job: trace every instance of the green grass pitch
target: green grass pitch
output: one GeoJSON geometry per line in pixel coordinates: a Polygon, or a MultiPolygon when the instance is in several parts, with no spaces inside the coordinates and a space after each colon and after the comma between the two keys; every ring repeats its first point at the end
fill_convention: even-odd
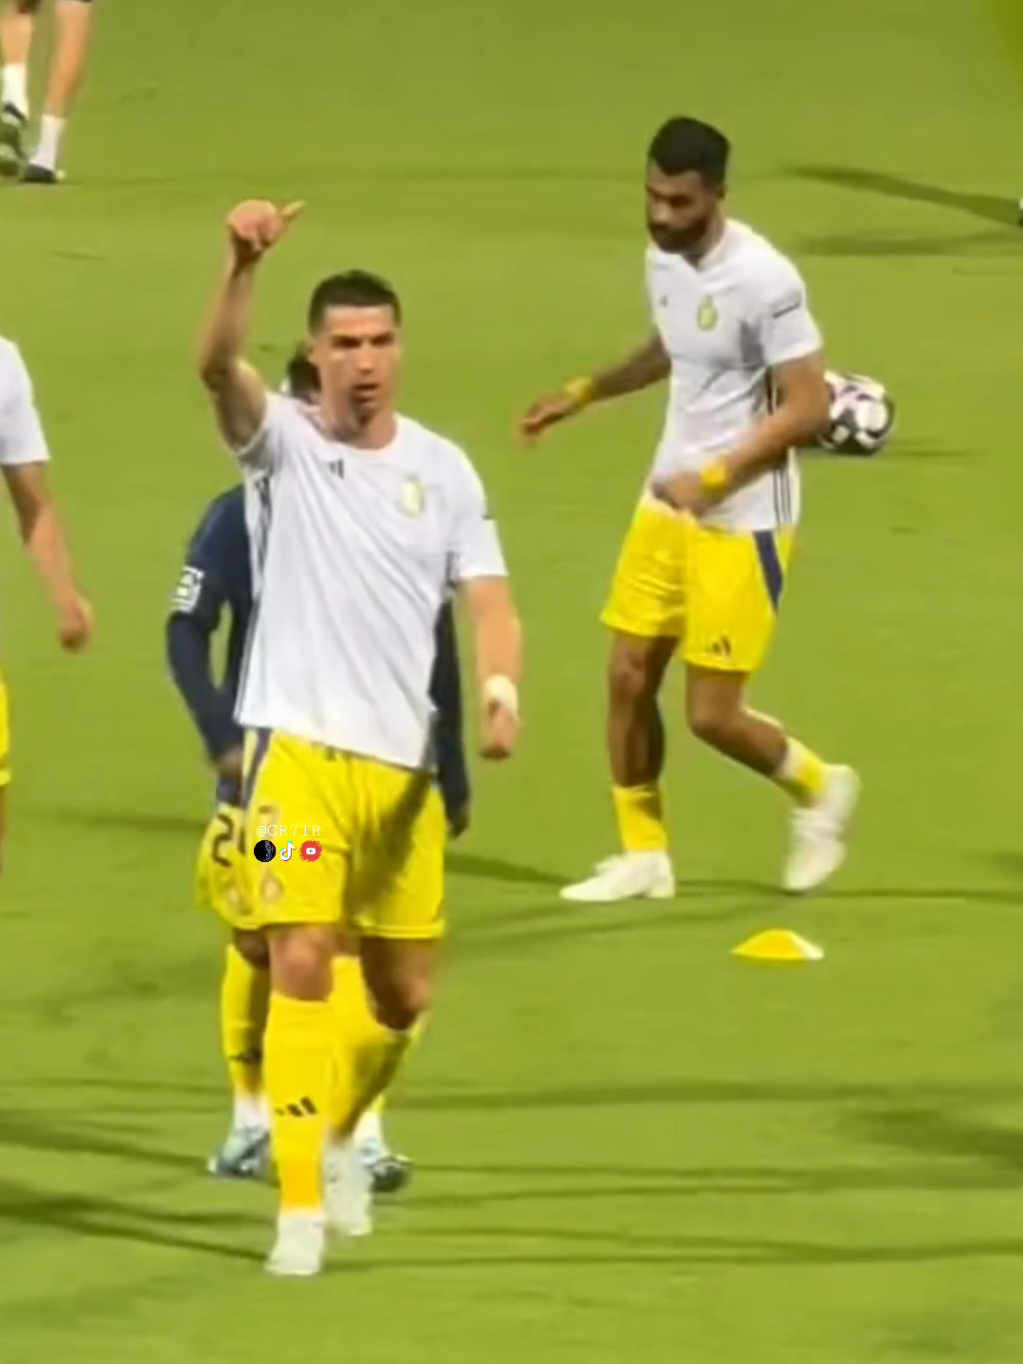
{"type": "Polygon", "coordinates": [[[3,658],[14,696],[16,802],[0,914],[0,1352],[5,1364],[62,1358],[77,1364],[267,1364],[323,1354],[359,1363],[803,1364],[962,1360],[1016,1364],[1023,1353],[1023,984],[1019,954],[1023,868],[1020,805],[1021,299],[1023,248],[1012,201],[1023,189],[1020,32],[1014,9],[961,0],[862,0],[856,5],[669,0],[583,6],[575,0],[276,6],[262,0],[101,5],[94,64],[69,140],[66,190],[0,193],[0,331],[19,337],[36,377],[57,460],[54,472],[99,624],[89,658],[61,658],[39,590],[10,533],[1,544],[3,658]],[[221,258],[224,211],[250,193],[306,198],[307,214],[265,273],[254,340],[271,374],[298,333],[307,286],[322,272],[357,263],[392,274],[408,301],[407,407],[465,442],[486,474],[507,541],[527,630],[529,730],[513,768],[477,773],[476,827],[452,859],[452,937],[438,1014],[393,1106],[392,1135],[420,1166],[410,1195],[381,1211],[374,1240],[336,1253],[321,1282],[275,1285],[260,1275],[273,1207],[269,1190],[212,1186],[201,1167],[226,1115],[215,1030],[219,935],[189,904],[193,856],[211,782],[162,664],[162,622],[185,538],[206,499],[232,480],[190,369],[196,330],[221,258]],[[671,822],[684,885],[677,904],[589,910],[561,908],[555,887],[614,846],[602,746],[604,639],[595,619],[657,428],[659,397],[590,415],[533,453],[515,445],[513,422],[537,390],[613,357],[643,334],[641,149],[660,117],[684,109],[722,122],[736,141],[733,209],[797,255],[837,365],[883,377],[901,404],[898,441],[878,462],[811,462],[806,520],[777,645],[755,698],[811,743],[862,768],[867,788],[850,864],[827,897],[797,906],[775,899],[786,811],[772,791],[698,751],[682,734],[679,677],[669,685],[671,822]],[[773,925],[795,928],[827,949],[822,966],[774,970],[735,963],[728,952],[742,936],[773,925]]]}

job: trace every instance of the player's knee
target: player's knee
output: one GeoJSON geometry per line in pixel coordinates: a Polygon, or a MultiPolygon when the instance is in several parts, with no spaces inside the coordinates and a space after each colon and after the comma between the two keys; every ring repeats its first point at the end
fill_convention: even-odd
{"type": "Polygon", "coordinates": [[[245,960],[252,967],[257,970],[265,970],[269,968],[270,962],[269,948],[264,935],[260,933],[251,931],[235,930],[232,936],[232,942],[235,949],[245,960]]]}
{"type": "Polygon", "coordinates": [[[418,980],[396,980],[381,984],[372,996],[374,1013],[380,1023],[385,1027],[398,1032],[408,1032],[428,1010],[432,1001],[432,988],[429,983],[418,980]]]}
{"type": "Polygon", "coordinates": [[[270,929],[269,950],[273,987],[275,991],[291,998],[302,1000],[320,1000],[329,998],[332,985],[332,963],[335,935],[333,927],[317,925],[300,925],[270,929]]]}
{"type": "Polygon", "coordinates": [[[395,1031],[408,1031],[431,1006],[433,993],[433,952],[429,944],[391,942],[369,939],[362,943],[362,958],[364,978],[372,1001],[374,1014],[383,1025],[395,1031]]]}
{"type": "Polygon", "coordinates": [[[647,661],[643,655],[623,649],[616,649],[611,658],[608,677],[611,706],[618,708],[631,708],[648,701],[656,694],[657,686],[647,661]]]}
{"type": "Polygon", "coordinates": [[[359,946],[357,937],[345,928],[339,928],[336,933],[335,946],[335,955],[356,958],[359,954],[359,946]]]}
{"type": "Polygon", "coordinates": [[[736,712],[730,698],[722,698],[711,692],[701,692],[687,698],[687,720],[689,728],[695,738],[714,748],[726,747],[736,718],[736,712]]]}

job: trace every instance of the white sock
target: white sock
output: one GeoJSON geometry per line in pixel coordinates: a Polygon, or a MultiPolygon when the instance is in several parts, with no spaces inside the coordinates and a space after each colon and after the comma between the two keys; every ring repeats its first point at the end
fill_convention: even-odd
{"type": "Polygon", "coordinates": [[[234,1129],[245,1128],[269,1128],[269,1123],[266,1114],[266,1106],[263,1098],[239,1094],[234,1098],[233,1125],[234,1129]]]}
{"type": "Polygon", "coordinates": [[[364,1112],[360,1118],[353,1132],[353,1141],[358,1147],[367,1144],[383,1147],[384,1143],[382,1124],[379,1113],[371,1109],[364,1112]]]}
{"type": "Polygon", "coordinates": [[[2,81],[2,94],[0,94],[0,103],[12,106],[27,120],[29,112],[27,77],[27,69],[25,65],[8,65],[3,68],[2,81]]]}
{"type": "Polygon", "coordinates": [[[65,126],[65,120],[51,115],[44,115],[41,124],[39,141],[31,160],[31,164],[56,172],[60,145],[65,126]]]}

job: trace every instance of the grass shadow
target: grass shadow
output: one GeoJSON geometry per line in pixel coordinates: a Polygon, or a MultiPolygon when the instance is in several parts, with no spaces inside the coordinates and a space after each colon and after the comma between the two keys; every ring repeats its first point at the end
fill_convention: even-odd
{"type": "Polygon", "coordinates": [[[911,1099],[919,1108],[943,1107],[949,1104],[988,1102],[1023,1102],[1023,1083],[982,1085],[955,1084],[941,1085],[925,1082],[843,1084],[822,1082],[780,1083],[672,1079],[667,1081],[612,1085],[570,1085],[515,1089],[411,1090],[402,1098],[405,1108],[437,1112],[511,1112],[554,1109],[585,1110],[592,1108],[707,1105],[718,1106],[770,1105],[818,1108],[891,1108],[895,1100],[911,1099]]]}
{"type": "Polygon", "coordinates": [[[149,834],[191,835],[198,841],[206,827],[206,821],[201,818],[156,812],[107,810],[72,807],[38,807],[24,811],[34,818],[89,830],[105,830],[149,834]]]}
{"type": "Polygon", "coordinates": [[[140,1207],[114,1198],[85,1196],[66,1192],[42,1192],[9,1180],[0,1180],[0,1220],[37,1228],[53,1229],[91,1239],[132,1241],[139,1244],[186,1251],[228,1259],[259,1262],[262,1257],[254,1250],[179,1233],[175,1228],[182,1227],[189,1231],[197,1227],[215,1228],[252,1227],[263,1220],[248,1215],[217,1213],[180,1213],[140,1207]]]}
{"type": "Polygon", "coordinates": [[[1023,883],[1023,850],[1007,850],[996,852],[990,856],[990,863],[999,874],[1018,882],[1023,883]]]}
{"type": "Polygon", "coordinates": [[[1023,1181],[1023,1131],[984,1123],[953,1113],[942,1107],[894,1107],[857,1116],[850,1124],[859,1135],[878,1145],[934,1156],[980,1162],[1011,1173],[1014,1187],[1023,1181]]]}
{"type": "Polygon", "coordinates": [[[160,1149],[147,1140],[132,1141],[105,1130],[92,1129],[87,1124],[59,1122],[47,1115],[32,1115],[7,1112],[0,1115],[0,1147],[74,1156],[90,1155],[199,1175],[202,1167],[201,1161],[191,1154],[160,1149]]]}
{"type": "Polygon", "coordinates": [[[957,190],[888,173],[853,167],[810,165],[798,165],[789,168],[789,173],[798,178],[854,191],[947,209],[1002,226],[1017,226],[1018,205],[1011,197],[957,190]]]}
{"type": "Polygon", "coordinates": [[[447,870],[451,875],[495,881],[511,884],[558,887],[563,883],[560,877],[548,871],[496,858],[486,857],[455,851],[448,853],[446,861],[447,870]]]}

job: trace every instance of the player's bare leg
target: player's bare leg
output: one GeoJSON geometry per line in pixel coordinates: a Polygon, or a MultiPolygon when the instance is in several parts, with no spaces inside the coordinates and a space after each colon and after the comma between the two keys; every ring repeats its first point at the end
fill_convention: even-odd
{"type": "Polygon", "coordinates": [[[318,1274],[325,1254],[326,1224],[323,1195],[322,1164],[332,1069],[330,1004],[335,933],[332,926],[307,924],[272,927],[268,930],[271,970],[271,1000],[264,1046],[264,1074],[267,1095],[272,1108],[272,1141],[280,1188],[280,1207],[276,1242],[266,1267],[272,1274],[302,1277],[318,1274]]]}
{"type": "Polygon", "coordinates": [[[55,48],[50,70],[39,140],[22,177],[26,183],[57,184],[60,148],[67,120],[83,77],[93,26],[93,5],[90,0],[57,0],[55,11],[56,33],[55,48]]]}
{"type": "Polygon", "coordinates": [[[270,1129],[269,1112],[263,1090],[263,1044],[269,1001],[269,950],[263,933],[234,930],[228,947],[221,987],[221,1025],[223,1049],[233,1093],[232,1123],[226,1139],[208,1163],[208,1172],[219,1178],[251,1179],[265,1174],[269,1163],[270,1129]]]}
{"type": "Polygon", "coordinates": [[[332,1121],[325,1164],[327,1211],[331,1225],[349,1235],[364,1235],[370,1231],[370,1176],[352,1138],[363,1115],[391,1083],[410,1044],[417,1024],[429,1007],[433,990],[436,950],[432,942],[393,940],[367,937],[359,942],[363,987],[368,994],[370,1009],[335,1017],[349,1025],[337,1034],[332,1121]]]}
{"type": "Polygon", "coordinates": [[[21,174],[24,164],[24,133],[29,119],[28,66],[35,25],[35,14],[41,0],[6,0],[0,12],[0,60],[3,64],[2,85],[0,92],[0,175],[11,179],[21,174]]]}
{"type": "Polygon", "coordinates": [[[745,703],[748,678],[742,674],[688,666],[686,700],[688,723],[693,735],[727,757],[778,783],[797,801],[793,819],[792,844],[784,876],[784,889],[801,893],[820,885],[837,870],[845,858],[845,835],[858,798],[859,781],[850,768],[827,765],[797,741],[789,738],[775,721],[749,710],[745,703]]]}
{"type": "Polygon", "coordinates": [[[623,853],[599,865],[591,879],[564,889],[561,898],[579,903],[604,903],[633,898],[670,898],[676,892],[659,789],[666,749],[664,725],[657,697],[678,642],[670,637],[646,638],[618,632],[613,633],[608,678],[607,741],[614,788],[614,800],[623,853]]]}
{"type": "Polygon", "coordinates": [[[616,786],[627,788],[659,782],[663,769],[666,747],[664,726],[658,700],[665,673],[676,648],[676,640],[668,638],[649,639],[617,633],[612,636],[608,678],[607,742],[612,773],[616,786]]]}

